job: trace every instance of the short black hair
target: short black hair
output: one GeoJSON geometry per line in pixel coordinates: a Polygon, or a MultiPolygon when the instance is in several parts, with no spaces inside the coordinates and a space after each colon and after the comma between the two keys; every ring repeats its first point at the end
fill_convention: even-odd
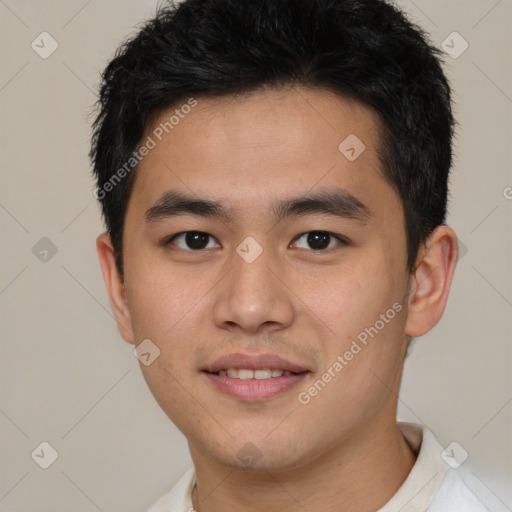
{"type": "Polygon", "coordinates": [[[406,18],[398,8],[382,0],[186,0],[180,3],[169,2],[157,9],[156,16],[143,24],[137,34],[122,44],[102,75],[97,116],[94,123],[90,155],[97,184],[95,194],[101,203],[103,216],[114,248],[118,270],[123,279],[122,246],[124,219],[136,171],[136,153],[145,132],[156,115],[178,103],[194,97],[218,97],[248,93],[263,88],[277,88],[288,85],[329,89],[345,98],[359,101],[377,113],[380,124],[379,154],[385,177],[398,193],[404,207],[409,271],[413,271],[419,248],[433,230],[445,222],[454,125],[450,87],[442,69],[441,52],[433,46],[423,31],[406,18]]]}

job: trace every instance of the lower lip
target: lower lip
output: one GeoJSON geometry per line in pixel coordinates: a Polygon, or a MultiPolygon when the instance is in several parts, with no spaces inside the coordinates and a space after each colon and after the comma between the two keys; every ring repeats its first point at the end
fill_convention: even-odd
{"type": "Polygon", "coordinates": [[[249,379],[245,380],[221,376],[214,373],[203,372],[212,383],[221,391],[228,395],[240,400],[253,401],[259,401],[269,399],[274,397],[285,391],[297,386],[306,376],[308,372],[265,379],[249,379]]]}

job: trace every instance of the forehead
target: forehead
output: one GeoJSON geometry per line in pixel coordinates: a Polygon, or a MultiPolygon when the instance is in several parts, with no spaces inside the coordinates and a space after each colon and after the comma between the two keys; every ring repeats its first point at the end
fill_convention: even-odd
{"type": "Polygon", "coordinates": [[[341,187],[349,191],[366,203],[371,198],[375,201],[386,199],[383,190],[389,195],[388,200],[396,200],[394,192],[384,179],[378,150],[379,119],[371,109],[326,90],[288,87],[219,98],[195,98],[196,104],[191,108],[184,108],[186,101],[158,114],[146,131],[144,138],[151,137],[155,142],[155,146],[139,165],[132,196],[150,206],[168,189],[178,190],[202,197],[209,197],[228,202],[235,208],[243,209],[266,200],[280,199],[287,190],[293,195],[330,187],[341,187]]]}

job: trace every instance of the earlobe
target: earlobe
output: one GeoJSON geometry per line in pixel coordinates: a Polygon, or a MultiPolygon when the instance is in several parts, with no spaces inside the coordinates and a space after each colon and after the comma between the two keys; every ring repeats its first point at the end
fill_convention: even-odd
{"type": "Polygon", "coordinates": [[[111,241],[110,236],[106,232],[97,237],[96,245],[103,276],[107,290],[110,304],[116,320],[118,329],[123,339],[129,343],[135,343],[129,309],[127,305],[124,287],[116,263],[114,250],[111,241]]]}
{"type": "Polygon", "coordinates": [[[406,325],[406,335],[413,337],[418,337],[424,335],[436,325],[444,312],[456,264],[458,249],[457,238],[452,228],[442,225],[433,231],[419,252],[415,270],[411,278],[411,292],[408,303],[408,313],[406,325]]]}

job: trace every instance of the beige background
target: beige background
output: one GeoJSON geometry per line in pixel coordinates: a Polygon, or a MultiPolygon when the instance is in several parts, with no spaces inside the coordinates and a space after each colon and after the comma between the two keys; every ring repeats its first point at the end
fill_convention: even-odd
{"type": "MultiPolygon", "coordinates": [[[[2,173],[0,224],[2,231],[0,293],[2,336],[0,359],[0,425],[1,439],[0,511],[36,512],[143,511],[172,485],[190,464],[186,441],[157,406],[143,380],[131,347],[120,339],[110,311],[95,252],[95,237],[102,229],[87,157],[92,105],[99,74],[121,40],[134,30],[135,25],[154,12],[156,1],[46,1],[0,0],[2,60],[0,79],[2,173]],[[36,465],[30,454],[45,440],[60,454],[55,463],[45,470],[36,465]],[[48,59],[42,59],[30,46],[42,31],[48,31],[60,46],[48,59]],[[50,238],[58,252],[43,263],[31,251],[42,237],[50,238]]],[[[512,298],[511,47],[512,0],[404,0],[400,3],[430,34],[437,46],[453,31],[458,31],[470,46],[457,60],[447,56],[447,71],[454,88],[458,121],[457,156],[452,181],[451,222],[467,250],[460,261],[445,317],[431,333],[416,342],[407,363],[400,399],[400,419],[428,424],[444,446],[455,440],[470,454],[465,464],[472,467],[495,511],[512,510],[512,298]]]]}

